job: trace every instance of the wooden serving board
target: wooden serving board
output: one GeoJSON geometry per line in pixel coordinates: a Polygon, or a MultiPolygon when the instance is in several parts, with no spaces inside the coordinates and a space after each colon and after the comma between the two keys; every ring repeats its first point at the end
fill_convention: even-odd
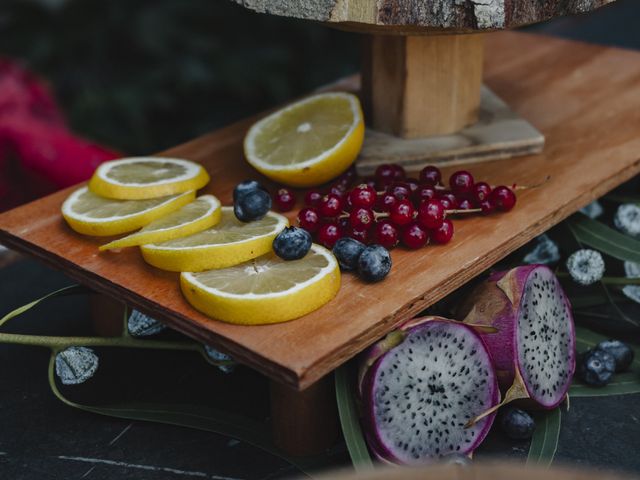
{"type": "MultiPolygon", "coordinates": [[[[526,34],[504,32],[489,34],[485,83],[515,110],[542,131],[548,141],[543,154],[473,165],[474,176],[494,184],[534,185],[551,176],[544,186],[519,192],[517,206],[511,213],[455,221],[455,238],[449,245],[428,247],[418,251],[393,250],[393,271],[383,283],[368,285],[345,273],[338,297],[319,310],[303,318],[284,324],[255,327],[229,325],[203,316],[186,304],[179,290],[177,274],[160,271],[145,264],[137,250],[131,249],[118,253],[98,253],[97,246],[103,241],[74,234],[60,217],[60,205],[71,190],[66,190],[0,215],[0,243],[35,256],[92,288],[147,312],[188,335],[218,347],[275,380],[303,390],[392,329],[394,325],[413,316],[474,277],[518,247],[640,171],[640,53],[526,34]]],[[[242,179],[259,177],[242,158],[242,138],[253,119],[248,119],[163,153],[203,162],[213,178],[207,190],[229,203],[233,186],[242,179]]]]}

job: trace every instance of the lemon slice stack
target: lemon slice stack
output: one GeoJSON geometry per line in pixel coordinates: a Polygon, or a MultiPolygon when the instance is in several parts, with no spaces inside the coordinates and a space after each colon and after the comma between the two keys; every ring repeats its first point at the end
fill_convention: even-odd
{"type": "Polygon", "coordinates": [[[305,258],[289,263],[275,256],[272,250],[273,239],[289,224],[284,216],[269,211],[261,220],[244,223],[235,218],[232,207],[223,207],[214,195],[203,195],[196,198],[196,190],[208,183],[209,177],[202,167],[195,163],[179,159],[141,157],[124,159],[105,163],[97,169],[88,185],[73,192],[62,205],[62,214],[71,228],[79,233],[96,236],[107,236],[134,232],[99,247],[101,251],[139,246],[146,262],[160,269],[181,272],[181,286],[186,300],[200,312],[222,321],[250,325],[282,322],[297,318],[318,308],[335,296],[340,286],[340,275],[336,260],[328,250],[315,245],[305,258]]]}

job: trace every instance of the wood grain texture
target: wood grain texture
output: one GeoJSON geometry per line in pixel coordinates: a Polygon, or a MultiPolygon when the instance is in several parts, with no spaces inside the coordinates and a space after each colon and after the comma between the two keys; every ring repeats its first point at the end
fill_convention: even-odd
{"type": "MultiPolygon", "coordinates": [[[[193,337],[217,347],[273,379],[301,389],[307,387],[375,341],[398,324],[453,291],[520,246],[640,171],[640,53],[533,35],[504,32],[488,35],[485,83],[521,115],[537,126],[548,142],[542,155],[477,164],[472,170],[476,176],[495,184],[536,184],[550,174],[551,178],[543,187],[520,192],[516,208],[508,214],[457,220],[455,237],[450,245],[429,247],[416,252],[393,250],[393,271],[383,283],[367,285],[345,274],[342,289],[334,300],[316,312],[289,323],[255,327],[231,325],[203,317],[182,299],[176,275],[147,266],[134,248],[121,253],[97,252],[100,240],[79,236],[69,229],[60,216],[60,205],[71,190],[65,190],[0,215],[0,243],[37,257],[100,292],[111,295],[193,337]]],[[[225,203],[230,201],[233,186],[242,179],[259,177],[243,159],[241,140],[255,117],[204,136],[163,153],[170,156],[180,156],[202,162],[213,178],[206,191],[216,194],[225,203]]]]}
{"type": "Polygon", "coordinates": [[[370,96],[364,101],[370,114],[369,123],[376,130],[405,138],[420,138],[456,132],[478,120],[483,59],[483,34],[470,35],[408,36],[369,35],[370,44],[362,74],[366,87],[362,94],[370,96]]]}
{"type": "Polygon", "coordinates": [[[596,9],[616,0],[545,0],[541,1],[521,0],[233,0],[245,7],[258,12],[324,22],[347,29],[368,32],[409,34],[430,33],[440,33],[444,30],[449,31],[482,31],[511,28],[547,20],[558,16],[583,13],[596,9]]]}
{"type": "Polygon", "coordinates": [[[526,119],[517,114],[486,86],[481,89],[481,98],[479,118],[477,122],[454,134],[411,139],[406,139],[367,128],[365,141],[357,163],[357,170],[360,175],[371,175],[379,165],[387,163],[398,163],[408,171],[416,171],[428,164],[447,166],[488,161],[538,153],[542,151],[544,144],[544,136],[526,119]]]}

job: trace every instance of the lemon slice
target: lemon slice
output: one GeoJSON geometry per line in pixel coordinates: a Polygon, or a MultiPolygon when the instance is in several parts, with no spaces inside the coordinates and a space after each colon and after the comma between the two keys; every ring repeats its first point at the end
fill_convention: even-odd
{"type": "Polygon", "coordinates": [[[139,245],[152,242],[161,242],[190,235],[214,226],[221,220],[221,206],[219,201],[214,195],[205,195],[197,198],[192,202],[177,210],[150,223],[137,232],[99,247],[100,251],[139,245]]]}
{"type": "Polygon", "coordinates": [[[185,272],[180,275],[181,288],[188,302],[196,309],[210,317],[230,323],[254,325],[284,322],[297,318],[318,309],[335,297],[340,287],[340,271],[336,260],[332,253],[323,247],[314,244],[308,254],[300,260],[286,261],[270,253],[253,260],[231,267],[219,270],[211,270],[197,273],[185,272]]]}
{"type": "Polygon", "coordinates": [[[209,176],[202,166],[194,162],[181,159],[157,157],[133,157],[110,161],[103,163],[97,168],[89,182],[89,187],[92,192],[103,197],[119,199],[146,199],[181,193],[201,188],[209,182],[209,176]]]}
{"type": "Polygon", "coordinates": [[[74,192],[66,199],[61,208],[63,216],[71,228],[79,233],[97,236],[106,236],[122,234],[141,228],[154,220],[181,208],[195,198],[195,191],[186,192],[181,194],[146,200],[118,200],[108,199],[95,195],[86,187],[82,187],[74,192]]]}
{"type": "Polygon", "coordinates": [[[319,185],[327,182],[344,172],[355,160],[361,149],[364,137],[364,125],[362,112],[358,98],[354,95],[346,93],[327,93],[309,97],[273,113],[252,126],[245,137],[244,146],[245,156],[251,165],[266,176],[283,184],[300,187],[319,185]]]}
{"type": "Polygon", "coordinates": [[[261,220],[245,223],[236,219],[232,207],[221,207],[221,221],[214,227],[189,236],[160,243],[142,245],[141,250],[144,259],[150,264],[161,269],[172,271],[198,271],[224,268],[238,264],[265,254],[271,251],[273,240],[277,234],[285,228],[288,224],[286,217],[270,211],[261,220]]]}

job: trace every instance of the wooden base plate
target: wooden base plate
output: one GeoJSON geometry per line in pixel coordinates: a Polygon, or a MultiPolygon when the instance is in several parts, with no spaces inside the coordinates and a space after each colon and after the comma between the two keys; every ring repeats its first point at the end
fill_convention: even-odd
{"type": "Polygon", "coordinates": [[[379,165],[387,163],[398,163],[410,171],[417,171],[427,164],[444,165],[456,165],[464,163],[472,163],[540,153],[544,145],[544,136],[532,124],[512,110],[509,106],[487,87],[483,86],[481,92],[481,102],[478,122],[454,134],[415,139],[405,139],[368,128],[364,145],[357,163],[358,174],[371,175],[379,165]]]}
{"type": "MultiPolygon", "coordinates": [[[[546,145],[543,154],[481,163],[473,167],[474,175],[493,184],[534,185],[551,176],[544,186],[519,192],[516,208],[507,214],[456,220],[454,241],[445,246],[431,246],[417,251],[393,250],[393,271],[384,282],[368,285],[345,273],[342,287],[336,298],[319,310],[297,320],[282,324],[254,327],[230,325],[203,316],[188,305],[179,291],[177,274],[161,271],[145,264],[136,248],[117,253],[97,251],[103,240],[72,233],[60,216],[60,206],[72,189],[65,190],[0,215],[0,243],[39,258],[98,291],[140,309],[188,335],[215,346],[275,380],[303,390],[401,323],[456,289],[511,252],[598,197],[640,172],[640,53],[527,34],[503,32],[488,35],[485,82],[521,116],[530,120],[545,135],[546,145]]],[[[209,171],[212,181],[204,190],[229,204],[233,186],[243,179],[260,177],[243,159],[242,140],[254,117],[164,152],[167,156],[178,156],[201,162],[209,171]]],[[[454,169],[446,167],[443,174],[449,175],[454,169]]]]}

